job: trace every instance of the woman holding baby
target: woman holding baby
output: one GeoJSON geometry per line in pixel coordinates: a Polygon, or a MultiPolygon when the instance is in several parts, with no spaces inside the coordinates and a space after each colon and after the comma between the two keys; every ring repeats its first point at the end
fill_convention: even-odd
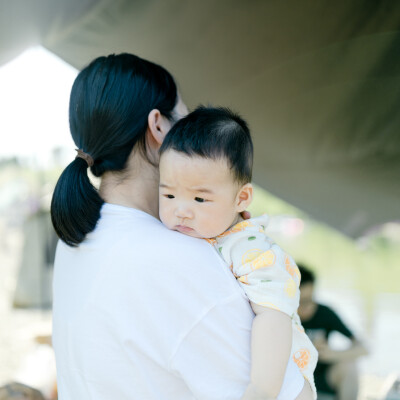
{"type": "MultiPolygon", "coordinates": [[[[56,355],[58,388],[61,400],[158,399],[241,399],[250,381],[250,337],[254,313],[229,268],[206,241],[168,229],[159,221],[159,149],[170,128],[188,112],[179,94],[173,78],[163,67],[129,54],[98,57],[78,74],[71,92],[69,114],[71,134],[78,149],[77,157],[66,167],[57,184],[52,201],[52,221],[60,239],[56,255],[54,280],[53,343],[56,355]],[[98,190],[93,187],[88,176],[88,169],[102,181],[98,190]]],[[[303,378],[293,362],[289,361],[278,398],[289,400],[297,398],[308,399],[303,378]]],[[[247,398],[265,398],[247,392],[247,398]]]]}

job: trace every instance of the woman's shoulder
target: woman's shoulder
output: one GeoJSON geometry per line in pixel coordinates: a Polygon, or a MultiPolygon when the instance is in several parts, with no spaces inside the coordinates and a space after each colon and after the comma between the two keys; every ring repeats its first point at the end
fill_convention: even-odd
{"type": "Polygon", "coordinates": [[[229,268],[212,246],[204,240],[190,237],[174,231],[169,230],[159,222],[155,221],[147,223],[141,227],[139,235],[128,231],[110,251],[113,255],[113,265],[127,281],[134,279],[145,284],[151,282],[152,293],[165,290],[182,292],[182,296],[188,291],[194,291],[210,301],[214,301],[234,295],[243,296],[241,290],[229,268]]]}
{"type": "Polygon", "coordinates": [[[106,249],[106,258],[112,257],[114,262],[127,267],[140,264],[157,271],[163,275],[167,269],[179,274],[194,274],[200,271],[204,274],[212,276],[216,279],[226,279],[226,275],[232,278],[230,270],[214,248],[206,240],[191,237],[175,231],[170,230],[163,225],[158,219],[139,211],[118,206],[107,205],[102,211],[102,217],[93,237],[88,237],[88,248],[92,238],[97,250],[102,252],[106,249]]]}
{"type": "Polygon", "coordinates": [[[112,205],[107,205],[107,207],[103,207],[101,218],[98,225],[93,233],[88,235],[85,245],[89,247],[91,243],[97,247],[106,247],[108,252],[129,256],[129,254],[146,254],[147,258],[152,259],[163,257],[167,254],[169,259],[187,259],[187,258],[220,262],[218,255],[209,243],[202,239],[193,238],[167,228],[156,218],[150,215],[140,211],[112,205]]]}
{"type": "Polygon", "coordinates": [[[158,221],[153,221],[140,228],[140,236],[134,235],[137,241],[136,246],[131,246],[132,251],[135,251],[134,247],[148,250],[152,249],[153,251],[148,253],[151,258],[165,257],[167,255],[176,262],[180,260],[184,261],[189,259],[195,262],[203,262],[222,263],[221,259],[213,247],[205,240],[191,237],[175,231],[170,230],[158,221]]]}

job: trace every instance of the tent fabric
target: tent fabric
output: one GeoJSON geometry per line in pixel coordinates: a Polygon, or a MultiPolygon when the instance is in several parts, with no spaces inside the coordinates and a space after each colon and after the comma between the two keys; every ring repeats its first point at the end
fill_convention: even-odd
{"type": "Polygon", "coordinates": [[[62,33],[67,31],[75,22],[81,16],[94,11],[96,5],[100,2],[97,0],[36,0],[32,1],[28,0],[0,0],[0,65],[5,63],[17,56],[29,47],[37,45],[43,45],[44,41],[52,40],[54,36],[59,37],[62,33]]]}
{"type": "Polygon", "coordinates": [[[400,219],[400,114],[398,110],[400,103],[400,3],[391,1],[329,0],[274,1],[206,0],[97,0],[40,1],[18,0],[12,3],[0,0],[1,35],[0,40],[0,63],[10,59],[27,46],[39,43],[77,68],[81,68],[95,57],[112,53],[131,52],[159,63],[172,72],[176,79],[185,102],[192,108],[201,103],[227,106],[239,111],[249,122],[255,143],[255,183],[351,237],[358,237],[375,225],[400,219]]]}

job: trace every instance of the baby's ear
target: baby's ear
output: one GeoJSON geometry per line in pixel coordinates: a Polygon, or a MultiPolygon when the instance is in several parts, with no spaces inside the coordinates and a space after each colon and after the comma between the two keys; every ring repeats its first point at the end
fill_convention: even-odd
{"type": "Polygon", "coordinates": [[[236,211],[239,212],[245,211],[250,204],[251,204],[253,197],[253,187],[251,183],[247,183],[240,188],[236,199],[236,211]]]}

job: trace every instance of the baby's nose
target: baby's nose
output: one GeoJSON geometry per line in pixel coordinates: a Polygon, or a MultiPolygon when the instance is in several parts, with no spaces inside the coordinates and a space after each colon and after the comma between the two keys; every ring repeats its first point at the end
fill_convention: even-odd
{"type": "Polygon", "coordinates": [[[185,218],[193,218],[193,213],[190,208],[184,205],[182,205],[176,209],[175,213],[176,217],[184,219],[185,218]]]}

